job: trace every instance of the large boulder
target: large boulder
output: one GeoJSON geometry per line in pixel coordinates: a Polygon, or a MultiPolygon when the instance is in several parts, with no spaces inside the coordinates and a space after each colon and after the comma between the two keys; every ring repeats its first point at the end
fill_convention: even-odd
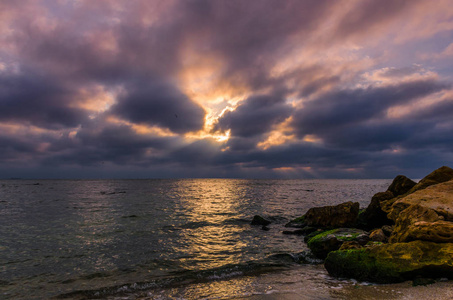
{"type": "Polygon", "coordinates": [[[348,278],[352,278],[363,281],[370,281],[380,283],[393,283],[413,279],[419,276],[427,278],[439,278],[444,277],[453,279],[453,243],[437,243],[422,241],[414,241],[407,243],[399,243],[378,245],[357,249],[333,251],[329,253],[325,261],[325,266],[330,275],[337,277],[348,278]]]}
{"type": "Polygon", "coordinates": [[[394,197],[405,194],[411,190],[416,184],[416,182],[415,182],[403,175],[399,175],[394,178],[394,179],[391,184],[388,188],[387,191],[391,192],[394,196],[394,197]]]}
{"type": "Polygon", "coordinates": [[[417,183],[414,187],[410,189],[408,193],[412,193],[419,190],[427,188],[429,186],[444,182],[449,181],[453,179],[453,169],[449,167],[445,166],[442,166],[429,174],[417,183]]]}
{"type": "Polygon", "coordinates": [[[394,179],[391,184],[385,192],[379,192],[373,196],[370,203],[363,213],[359,214],[358,226],[363,229],[370,230],[375,228],[379,228],[385,225],[393,224],[393,221],[388,218],[386,213],[381,208],[381,203],[393,199],[398,196],[402,195],[406,193],[417,184],[407,177],[402,175],[397,175],[394,179]]]}
{"type": "Polygon", "coordinates": [[[390,191],[385,192],[380,192],[376,194],[372,197],[371,201],[367,208],[359,215],[358,222],[358,227],[365,230],[369,230],[381,227],[385,225],[390,225],[394,222],[388,218],[386,213],[381,209],[381,203],[384,201],[389,200],[394,198],[394,194],[390,191]]]}
{"type": "Polygon", "coordinates": [[[304,220],[306,225],[314,227],[334,228],[345,227],[353,227],[356,223],[359,212],[359,203],[350,201],[334,206],[315,207],[308,210],[304,216],[304,220]]]}
{"type": "Polygon", "coordinates": [[[453,242],[453,180],[433,185],[396,200],[390,208],[388,215],[395,223],[394,229],[389,242],[403,242],[415,240],[420,240],[438,242],[453,242]]]}
{"type": "Polygon", "coordinates": [[[315,256],[321,259],[326,258],[329,252],[337,250],[341,247],[344,242],[351,241],[355,241],[362,245],[366,244],[369,240],[368,233],[364,231],[358,229],[348,228],[338,228],[321,233],[315,236],[308,240],[308,246],[315,256]]]}
{"type": "Polygon", "coordinates": [[[407,192],[401,196],[385,201],[381,201],[381,209],[387,213],[391,210],[393,205],[398,198],[404,197],[417,191],[422,190],[430,186],[449,181],[453,179],[453,169],[448,167],[444,166],[437,169],[426,176],[415,185],[407,192]]]}

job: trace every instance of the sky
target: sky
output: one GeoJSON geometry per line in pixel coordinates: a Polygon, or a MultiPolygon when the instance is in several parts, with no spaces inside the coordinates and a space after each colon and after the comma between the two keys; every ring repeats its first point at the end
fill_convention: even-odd
{"type": "Polygon", "coordinates": [[[442,165],[453,167],[453,0],[261,0],[253,1],[231,0],[97,0],[1,0],[0,6],[0,178],[366,178],[392,178],[399,174],[419,179],[442,165]]]}

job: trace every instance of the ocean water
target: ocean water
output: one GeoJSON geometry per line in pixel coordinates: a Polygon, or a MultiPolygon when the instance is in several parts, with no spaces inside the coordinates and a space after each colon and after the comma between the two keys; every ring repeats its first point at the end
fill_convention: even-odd
{"type": "MultiPolygon", "coordinates": [[[[283,235],[284,224],[314,206],[332,205],[347,201],[357,201],[365,208],[374,193],[385,190],[392,180],[246,180],[224,179],[185,179],[173,180],[0,180],[0,299],[270,299],[402,299],[414,291],[407,284],[391,285],[375,285],[331,278],[320,264],[301,262],[302,258],[307,249],[302,237],[283,235]],[[269,232],[249,224],[255,213],[272,220],[269,232]]],[[[450,282],[445,282],[445,289],[453,288],[450,282]]]]}

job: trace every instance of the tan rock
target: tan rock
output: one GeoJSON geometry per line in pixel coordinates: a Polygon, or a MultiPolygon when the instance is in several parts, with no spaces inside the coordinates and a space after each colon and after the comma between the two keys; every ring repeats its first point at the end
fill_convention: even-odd
{"type": "Polygon", "coordinates": [[[437,184],[418,191],[396,200],[391,207],[388,216],[395,221],[395,226],[392,234],[390,238],[390,242],[406,242],[416,240],[430,241],[442,243],[453,242],[453,181],[446,182],[437,184]]]}

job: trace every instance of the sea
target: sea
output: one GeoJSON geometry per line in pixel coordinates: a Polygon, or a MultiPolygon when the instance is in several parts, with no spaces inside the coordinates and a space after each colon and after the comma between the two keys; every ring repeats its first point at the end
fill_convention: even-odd
{"type": "Polygon", "coordinates": [[[331,277],[320,262],[311,256],[302,236],[282,234],[288,221],[303,214],[311,207],[338,204],[347,201],[359,202],[362,208],[366,207],[374,193],[386,190],[392,180],[265,180],[231,179],[152,179],[148,180],[0,180],[0,299],[414,299],[453,299],[453,282],[444,280],[431,286],[412,287],[411,282],[383,285],[331,277]],[[255,214],[272,221],[267,230],[249,224],[255,214]]]}

